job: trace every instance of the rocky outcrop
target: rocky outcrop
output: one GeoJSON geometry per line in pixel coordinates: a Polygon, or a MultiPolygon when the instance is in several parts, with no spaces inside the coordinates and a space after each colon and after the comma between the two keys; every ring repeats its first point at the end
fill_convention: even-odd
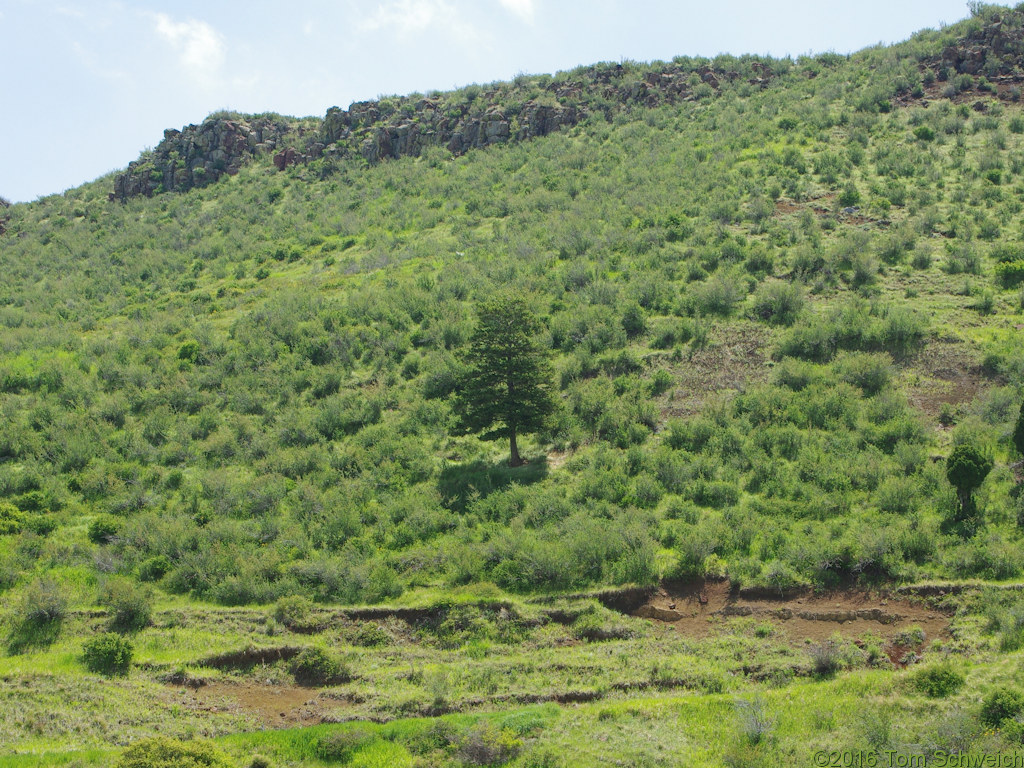
{"type": "Polygon", "coordinates": [[[979,19],[976,27],[962,38],[944,49],[940,57],[932,62],[942,76],[942,70],[951,69],[958,74],[983,75],[991,77],[1010,74],[1016,69],[1024,52],[1024,27],[1020,13],[1012,11],[1001,13],[997,11],[979,19]]]}
{"type": "Polygon", "coordinates": [[[370,163],[420,153],[427,147],[440,146],[457,156],[475,148],[544,136],[575,125],[594,113],[603,113],[607,117],[637,106],[652,107],[665,103],[696,99],[695,84],[707,85],[714,93],[725,83],[744,78],[760,88],[773,78],[769,64],[753,59],[746,75],[709,66],[671,65],[641,73],[621,65],[593,67],[578,71],[574,79],[553,81],[544,86],[542,94],[523,94],[512,84],[482,92],[470,100],[460,99],[460,92],[434,98],[386,100],[353,103],[347,111],[334,106],[328,110],[321,127],[321,139],[329,156],[360,156],[370,163]]]}
{"type": "Polygon", "coordinates": [[[232,119],[213,116],[198,125],[190,125],[179,131],[171,129],[164,132],[164,138],[154,150],[128,166],[127,170],[115,178],[113,197],[121,200],[140,195],[148,196],[165,191],[183,191],[212,183],[224,175],[237,173],[241,165],[260,152],[272,152],[293,127],[287,120],[270,118],[232,119]]]}
{"type": "Polygon", "coordinates": [[[579,69],[566,78],[528,78],[484,88],[476,86],[427,98],[393,98],[352,103],[347,110],[331,107],[317,128],[308,133],[282,117],[212,116],[200,125],[167,131],[159,145],[115,178],[112,200],[205,186],[226,174],[236,173],[242,165],[258,154],[268,154],[279,171],[320,158],[361,158],[372,164],[388,159],[419,155],[429,147],[439,147],[459,156],[473,149],[545,136],[575,125],[597,113],[609,119],[620,111],[702,98],[739,79],[761,88],[773,78],[769,63],[750,58],[742,61],[743,72],[686,63],[661,64],[643,71],[634,66],[602,65],[579,69]]]}

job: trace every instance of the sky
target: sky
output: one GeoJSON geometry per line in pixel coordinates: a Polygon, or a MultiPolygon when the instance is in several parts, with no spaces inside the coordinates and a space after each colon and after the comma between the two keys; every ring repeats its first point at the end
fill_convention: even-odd
{"type": "Polygon", "coordinates": [[[276,1],[178,0],[173,3],[142,0],[0,0],[0,195],[17,203],[60,192],[123,167],[160,141],[164,130],[198,122],[215,110],[322,116],[328,108],[385,95],[430,91],[510,79],[521,73],[551,73],[601,61],[667,61],[678,55],[757,54],[792,56],[829,51],[847,53],[875,44],[902,41],[918,30],[952,23],[970,15],[965,0],[795,0],[780,2],[741,0],[323,0],[276,1]]]}

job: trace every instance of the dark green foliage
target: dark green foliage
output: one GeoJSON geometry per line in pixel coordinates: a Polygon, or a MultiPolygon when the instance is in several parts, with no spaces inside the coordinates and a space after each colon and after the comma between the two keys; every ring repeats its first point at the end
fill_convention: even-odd
{"type": "Polygon", "coordinates": [[[208,743],[193,741],[184,742],[164,737],[155,737],[139,741],[127,748],[114,764],[114,768],[233,768],[225,755],[208,743]]]}
{"type": "Polygon", "coordinates": [[[993,461],[991,457],[973,445],[963,443],[954,447],[946,462],[946,477],[957,491],[958,503],[956,513],[946,520],[947,525],[951,530],[955,530],[966,536],[972,534],[979,524],[978,513],[972,494],[983,482],[993,467],[993,461]]]}
{"type": "Polygon", "coordinates": [[[1024,404],[1022,404],[1017,418],[1012,436],[1012,442],[1018,454],[1024,456],[1024,404]]]}
{"type": "Polygon", "coordinates": [[[141,581],[146,582],[158,581],[171,570],[171,561],[164,555],[158,555],[142,561],[138,568],[138,576],[141,581]]]}
{"type": "Polygon", "coordinates": [[[89,524],[87,532],[90,541],[99,544],[108,543],[117,536],[121,528],[121,522],[116,518],[110,515],[100,514],[95,517],[89,524]]]}
{"type": "Polygon", "coordinates": [[[778,282],[766,282],[755,292],[753,313],[755,317],[771,324],[788,326],[793,324],[798,318],[803,309],[805,301],[802,291],[798,285],[778,282]]]}
{"type": "Polygon", "coordinates": [[[994,728],[999,727],[1004,721],[1015,717],[1024,710],[1024,695],[1017,689],[1005,687],[999,687],[992,691],[984,698],[981,709],[980,718],[983,723],[994,728]]]}
{"type": "Polygon", "coordinates": [[[7,535],[11,535],[20,532],[25,522],[25,516],[23,512],[14,505],[6,502],[0,502],[0,536],[7,535]]]}
{"type": "Polygon", "coordinates": [[[949,660],[922,667],[914,672],[912,676],[912,683],[917,690],[931,698],[945,698],[959,691],[967,679],[964,673],[955,667],[949,660]]]}
{"type": "Polygon", "coordinates": [[[83,660],[86,666],[90,671],[106,675],[124,675],[129,671],[134,653],[134,646],[130,640],[117,633],[107,633],[88,639],[83,645],[83,660]]]}
{"type": "Polygon", "coordinates": [[[326,649],[318,646],[313,646],[303,650],[291,663],[291,671],[297,683],[302,685],[317,686],[334,684],[347,681],[351,675],[338,657],[326,649]]]}
{"type": "Polygon", "coordinates": [[[456,396],[454,408],[459,418],[460,429],[467,433],[483,432],[482,438],[490,440],[508,438],[510,446],[510,467],[523,464],[518,452],[517,436],[543,430],[556,407],[551,391],[552,374],[547,354],[534,338],[541,327],[522,299],[504,295],[477,306],[478,323],[464,357],[468,369],[456,396]]]}
{"type": "Polygon", "coordinates": [[[18,653],[33,647],[46,647],[53,643],[59,635],[62,624],[67,614],[67,598],[57,583],[50,579],[37,579],[26,588],[20,600],[14,607],[9,619],[8,647],[11,652],[18,653]]]}

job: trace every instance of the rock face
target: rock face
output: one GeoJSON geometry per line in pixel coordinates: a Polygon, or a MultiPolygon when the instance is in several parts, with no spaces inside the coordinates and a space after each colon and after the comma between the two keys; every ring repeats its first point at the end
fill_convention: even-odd
{"type": "Polygon", "coordinates": [[[992,80],[1019,75],[1019,68],[1024,50],[1024,14],[1006,9],[993,9],[983,13],[972,20],[972,28],[962,37],[946,47],[939,56],[931,58],[921,63],[934,69],[940,79],[944,79],[949,73],[985,76],[992,80]]]}
{"type": "Polygon", "coordinates": [[[428,98],[392,98],[352,103],[347,110],[331,107],[317,128],[306,132],[285,118],[212,117],[200,124],[166,132],[160,144],[117,176],[111,198],[120,200],[167,191],[183,191],[212,183],[225,174],[235,174],[243,163],[260,154],[269,154],[279,171],[320,158],[361,158],[372,164],[388,159],[417,155],[434,146],[459,156],[472,149],[544,136],[577,124],[598,112],[609,118],[620,111],[700,98],[715,93],[723,83],[741,79],[761,88],[773,78],[769,64],[753,58],[743,62],[744,73],[690,64],[661,64],[646,71],[620,65],[600,65],[578,70],[567,78],[529,78],[484,88],[477,86],[428,98]]]}
{"type": "Polygon", "coordinates": [[[260,152],[270,152],[277,148],[279,142],[293,127],[285,119],[259,118],[249,120],[211,117],[199,125],[190,125],[181,130],[166,130],[163,139],[153,152],[130,164],[126,171],[115,178],[113,197],[121,200],[140,195],[150,196],[163,191],[185,191],[194,187],[201,187],[218,180],[223,174],[236,174],[242,164],[260,152]]]}
{"type": "Polygon", "coordinates": [[[746,75],[708,66],[662,65],[659,69],[638,73],[621,65],[596,66],[578,72],[575,79],[552,81],[532,93],[519,91],[513,83],[452,100],[449,95],[413,100],[399,99],[353,103],[347,111],[334,106],[328,110],[321,127],[321,139],[329,156],[360,156],[370,163],[421,153],[426,147],[439,146],[457,156],[475,148],[544,136],[575,125],[594,113],[612,114],[638,106],[646,107],[698,98],[694,85],[704,85],[716,92],[724,81],[732,82],[742,77],[758,88],[768,83],[773,75],[767,63],[753,60],[746,75]]]}

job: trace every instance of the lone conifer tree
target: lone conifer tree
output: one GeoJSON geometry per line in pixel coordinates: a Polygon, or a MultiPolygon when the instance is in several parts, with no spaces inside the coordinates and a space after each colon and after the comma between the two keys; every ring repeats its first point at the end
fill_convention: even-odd
{"type": "Polygon", "coordinates": [[[481,438],[491,440],[508,438],[510,449],[510,466],[517,467],[524,463],[518,452],[517,435],[541,430],[556,407],[551,388],[552,376],[548,353],[534,339],[541,325],[520,297],[502,296],[481,303],[477,309],[478,323],[471,339],[469,350],[463,357],[467,365],[467,371],[457,392],[454,405],[461,433],[483,432],[481,438]]]}
{"type": "Polygon", "coordinates": [[[977,508],[973,498],[973,493],[983,482],[993,468],[993,459],[977,448],[969,444],[956,445],[946,460],[946,477],[956,490],[958,498],[958,507],[952,518],[946,521],[946,528],[957,532],[966,537],[974,534],[980,522],[978,518],[977,508]]]}

